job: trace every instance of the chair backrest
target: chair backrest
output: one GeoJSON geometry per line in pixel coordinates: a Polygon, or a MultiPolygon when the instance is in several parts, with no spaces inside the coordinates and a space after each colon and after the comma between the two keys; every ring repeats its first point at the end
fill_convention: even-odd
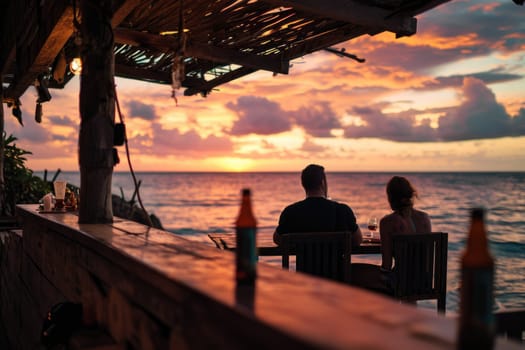
{"type": "Polygon", "coordinates": [[[497,334],[505,335],[509,338],[521,343],[525,343],[525,339],[523,337],[523,333],[525,330],[525,309],[524,308],[520,309],[505,309],[494,312],[494,316],[496,325],[496,330],[497,334]]]}
{"type": "Polygon", "coordinates": [[[430,299],[437,299],[437,309],[441,312],[445,312],[446,306],[446,293],[447,277],[448,233],[436,232],[428,234],[399,235],[393,236],[393,255],[395,262],[395,273],[396,281],[394,285],[394,294],[397,299],[411,301],[430,299]]]}
{"type": "Polygon", "coordinates": [[[289,268],[289,256],[296,254],[296,271],[302,272],[347,283],[350,281],[351,251],[351,232],[317,232],[309,233],[290,233],[281,235],[282,263],[283,268],[289,268]]]}

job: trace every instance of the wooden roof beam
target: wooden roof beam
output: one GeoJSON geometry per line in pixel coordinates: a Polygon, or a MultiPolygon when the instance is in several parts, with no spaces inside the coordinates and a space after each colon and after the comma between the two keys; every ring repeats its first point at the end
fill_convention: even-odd
{"type": "Polygon", "coordinates": [[[143,69],[126,65],[125,64],[115,63],[115,75],[121,77],[131,79],[147,81],[164,84],[171,84],[171,74],[167,73],[158,72],[146,69],[143,69]]]}
{"type": "Polygon", "coordinates": [[[206,96],[211,90],[217,86],[224,84],[239,78],[252,73],[258,69],[254,69],[246,67],[241,67],[228,73],[224,74],[219,77],[209,81],[204,82],[190,79],[183,80],[183,86],[187,86],[194,85],[187,88],[184,92],[184,96],[191,96],[200,93],[204,94],[206,96]]]}
{"type": "MultiPolygon", "coordinates": [[[[230,72],[208,81],[186,76],[181,85],[185,88],[184,93],[185,96],[191,96],[200,93],[207,95],[213,88],[254,72],[256,69],[241,67],[230,72]]],[[[125,78],[147,81],[164,84],[171,85],[171,74],[159,72],[154,72],[150,70],[132,67],[122,64],[115,63],[115,75],[125,78]]]]}
{"type": "MultiPolygon", "coordinates": [[[[186,45],[184,54],[188,57],[193,57],[223,63],[231,63],[254,69],[261,69],[283,74],[288,74],[289,66],[289,60],[247,53],[231,49],[226,49],[213,46],[189,41],[186,45]]],[[[176,49],[179,44],[176,38],[169,36],[156,35],[148,33],[119,28],[115,28],[114,33],[116,43],[125,44],[132,46],[140,46],[163,51],[172,51],[176,49]]]]}
{"type": "MultiPolygon", "coordinates": [[[[12,82],[5,91],[4,96],[5,100],[14,100],[20,97],[42,72],[47,72],[56,57],[74,32],[73,17],[73,10],[70,4],[70,0],[42,1],[43,6],[40,9],[40,18],[37,18],[37,12],[35,7],[31,9],[35,12],[30,14],[38,21],[38,28],[31,40],[26,40],[17,43],[16,56],[16,74],[12,82]]],[[[123,0],[116,6],[111,25],[116,26],[140,3],[140,0],[123,0]]],[[[18,21],[19,25],[24,26],[28,25],[23,21],[18,21]]],[[[18,29],[24,31],[23,27],[18,29]]]]}
{"type": "Polygon", "coordinates": [[[392,16],[392,11],[377,7],[370,6],[351,0],[333,0],[321,2],[317,0],[260,0],[263,2],[276,6],[291,7],[297,10],[321,17],[331,18],[331,19],[368,27],[377,28],[395,33],[399,36],[407,36],[415,34],[417,29],[417,19],[407,15],[399,14],[392,16]]]}
{"type": "MultiPolygon", "coordinates": [[[[40,9],[40,18],[37,18],[36,8],[31,9],[36,12],[32,14],[38,22],[38,28],[32,37],[17,43],[16,56],[16,73],[12,82],[7,88],[4,94],[5,100],[15,100],[19,98],[41,73],[47,72],[50,66],[73,32],[73,13],[68,0],[59,0],[57,1],[45,1],[40,9]]],[[[22,26],[28,25],[22,21],[18,23],[22,26]]],[[[18,30],[24,31],[23,27],[18,30]]]]}
{"type": "Polygon", "coordinates": [[[397,10],[394,14],[394,15],[398,13],[408,13],[412,15],[417,15],[425,12],[428,11],[433,8],[450,1],[451,0],[434,0],[432,1],[427,1],[423,6],[419,6],[409,5],[406,7],[402,7],[397,10]]]}
{"type": "Polygon", "coordinates": [[[121,1],[113,11],[114,11],[113,15],[111,19],[111,24],[113,28],[117,27],[142,1],[143,0],[121,0],[121,1]]]}
{"type": "Polygon", "coordinates": [[[17,22],[16,16],[9,15],[16,12],[15,6],[18,3],[11,1],[6,4],[2,4],[2,10],[3,12],[0,16],[0,74],[2,74],[8,67],[10,63],[14,60],[15,52],[15,47],[16,41],[13,32],[16,28],[17,22]]]}

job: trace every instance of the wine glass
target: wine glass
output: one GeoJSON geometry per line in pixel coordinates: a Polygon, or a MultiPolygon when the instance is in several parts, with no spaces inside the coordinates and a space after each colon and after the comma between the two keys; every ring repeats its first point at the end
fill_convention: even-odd
{"type": "Polygon", "coordinates": [[[375,216],[371,216],[368,221],[367,223],[368,233],[365,237],[370,240],[374,238],[374,233],[377,231],[378,227],[378,218],[375,216]]]}

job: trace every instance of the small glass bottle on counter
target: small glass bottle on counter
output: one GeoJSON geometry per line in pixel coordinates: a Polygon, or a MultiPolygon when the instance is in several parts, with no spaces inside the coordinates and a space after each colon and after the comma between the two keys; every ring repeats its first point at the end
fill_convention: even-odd
{"type": "Polygon", "coordinates": [[[257,228],[256,221],[252,210],[251,193],[250,189],[242,189],[242,196],[241,205],[238,217],[235,223],[236,233],[236,266],[235,277],[238,284],[250,285],[254,285],[257,274],[256,268],[257,264],[256,237],[256,232],[257,228]]]}
{"type": "Polygon", "coordinates": [[[485,211],[480,208],[474,208],[471,213],[471,220],[466,249],[461,256],[461,275],[460,308],[457,349],[473,349],[480,350],[493,348],[495,331],[493,311],[494,259],[490,253],[484,219],[485,211]]]}

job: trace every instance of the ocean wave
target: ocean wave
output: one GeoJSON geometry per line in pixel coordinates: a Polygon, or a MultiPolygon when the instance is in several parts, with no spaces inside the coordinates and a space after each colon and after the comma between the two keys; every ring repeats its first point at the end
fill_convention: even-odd
{"type": "MultiPolygon", "coordinates": [[[[168,204],[171,206],[176,207],[207,207],[205,208],[214,207],[229,207],[233,205],[234,203],[230,201],[226,202],[215,201],[183,200],[179,200],[168,204]]],[[[239,203],[235,202],[235,206],[239,203]]]]}
{"type": "Polygon", "coordinates": [[[455,242],[449,240],[448,245],[448,250],[451,251],[459,251],[464,249],[465,247],[466,240],[464,239],[460,239],[460,240],[455,242]]]}
{"type": "MultiPolygon", "coordinates": [[[[514,256],[518,256],[525,259],[525,243],[515,242],[503,242],[491,240],[490,246],[492,253],[500,257],[504,258],[514,256]]],[[[524,264],[525,266],[525,261],[524,264]]]]}
{"type": "Polygon", "coordinates": [[[505,229],[510,228],[521,227],[525,227],[525,221],[521,220],[510,220],[506,219],[504,220],[487,220],[487,226],[491,227],[494,226],[500,226],[505,229]]]}
{"type": "MultiPolygon", "coordinates": [[[[432,218],[433,222],[435,220],[446,220],[451,219],[464,220],[464,217],[458,218],[456,213],[443,212],[445,213],[432,214],[431,220],[432,218]]],[[[426,210],[429,211],[431,210],[426,210]]]]}
{"type": "Polygon", "coordinates": [[[193,228],[175,228],[177,229],[171,228],[166,228],[167,230],[168,231],[178,235],[184,235],[182,236],[189,235],[193,235],[205,233],[212,233],[210,232],[203,232],[201,229],[197,230],[193,228]]]}

